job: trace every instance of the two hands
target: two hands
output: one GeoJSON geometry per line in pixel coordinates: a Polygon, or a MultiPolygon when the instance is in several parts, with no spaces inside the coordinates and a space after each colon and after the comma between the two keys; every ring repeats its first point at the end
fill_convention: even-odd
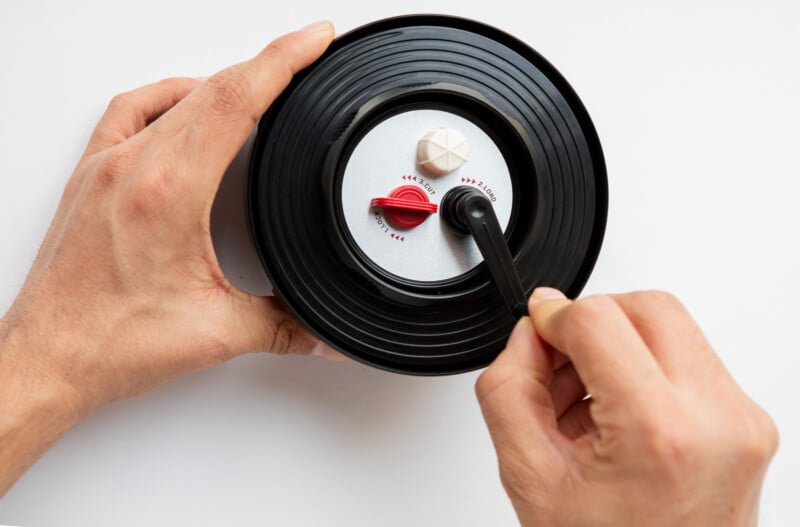
{"type": "MultiPolygon", "coordinates": [[[[226,69],[207,79],[169,79],[113,98],[65,190],[60,206],[22,291],[0,324],[0,496],[48,446],[93,409],[114,400],[136,396],[180,374],[209,367],[249,351],[312,353],[336,359],[336,353],[317,342],[273,299],[250,296],[231,286],[222,274],[211,246],[209,212],[222,175],[262,114],[298,71],[314,61],[334,38],[330,23],[319,23],[278,39],[252,60],[226,69]]],[[[770,418],[737,388],[688,314],[674,298],[656,292],[569,301],[552,289],[541,288],[531,298],[530,315],[517,324],[506,349],[478,380],[477,393],[499,457],[501,479],[524,525],[755,525],[762,476],[776,447],[777,434],[770,418]]]]}

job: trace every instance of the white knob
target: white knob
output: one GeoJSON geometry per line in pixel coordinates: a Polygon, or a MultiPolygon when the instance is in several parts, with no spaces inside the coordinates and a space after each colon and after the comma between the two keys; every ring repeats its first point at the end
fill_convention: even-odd
{"type": "Polygon", "coordinates": [[[442,175],[447,174],[461,167],[468,159],[468,145],[466,137],[456,130],[449,128],[440,128],[426,134],[418,143],[418,164],[425,170],[436,175],[442,175]]]}

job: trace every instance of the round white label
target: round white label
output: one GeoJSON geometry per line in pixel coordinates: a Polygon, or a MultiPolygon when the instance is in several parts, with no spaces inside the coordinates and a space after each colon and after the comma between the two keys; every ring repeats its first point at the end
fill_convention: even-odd
{"type": "Polygon", "coordinates": [[[354,241],[365,255],[381,268],[402,278],[418,281],[438,281],[457,277],[478,265],[483,259],[471,236],[460,236],[452,232],[437,212],[432,214],[420,225],[405,229],[392,225],[382,209],[369,206],[373,198],[386,197],[396,188],[405,185],[414,185],[425,192],[430,202],[438,205],[448,190],[461,185],[472,186],[482,191],[491,201],[501,226],[505,231],[510,216],[513,199],[509,170],[498,147],[485,132],[472,122],[460,116],[440,110],[412,110],[386,119],[365,135],[355,148],[344,171],[342,185],[342,203],[346,225],[354,241]],[[434,175],[417,165],[418,142],[428,133],[439,128],[455,129],[465,137],[469,145],[469,160],[458,169],[443,175],[434,175]]]}

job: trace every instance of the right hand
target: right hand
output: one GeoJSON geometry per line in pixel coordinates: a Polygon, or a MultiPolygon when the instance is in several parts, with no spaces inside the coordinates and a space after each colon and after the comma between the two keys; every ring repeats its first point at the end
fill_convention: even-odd
{"type": "Polygon", "coordinates": [[[529,300],[530,316],[519,320],[504,351],[478,380],[476,391],[497,452],[501,479],[523,526],[756,526],[759,496],[764,474],[777,447],[778,433],[770,417],[739,389],[685,308],[670,294],[654,292],[592,297],[572,302],[553,289],[539,288],[529,300]]]}

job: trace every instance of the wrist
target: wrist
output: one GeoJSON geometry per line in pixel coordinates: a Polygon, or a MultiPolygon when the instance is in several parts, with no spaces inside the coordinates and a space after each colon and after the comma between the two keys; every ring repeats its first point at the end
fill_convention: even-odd
{"type": "Polygon", "coordinates": [[[10,321],[6,318],[0,319],[0,404],[6,416],[26,412],[47,412],[56,414],[65,421],[77,422],[91,410],[82,401],[74,387],[53,367],[51,354],[46,351],[56,344],[49,341],[44,330],[39,331],[24,324],[10,321]]]}
{"type": "Polygon", "coordinates": [[[43,355],[27,337],[25,330],[0,318],[0,468],[0,497],[4,494],[34,461],[88,412],[76,403],[77,399],[71,387],[42,365],[37,356],[43,355]]]}

